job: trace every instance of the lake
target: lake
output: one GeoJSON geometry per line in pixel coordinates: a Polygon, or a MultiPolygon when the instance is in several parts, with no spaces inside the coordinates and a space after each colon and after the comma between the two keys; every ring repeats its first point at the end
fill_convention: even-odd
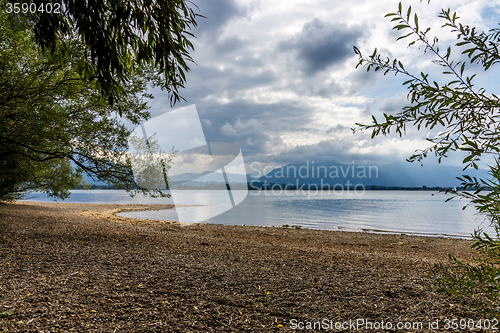
{"type": "MultiPolygon", "coordinates": [[[[268,191],[249,191],[248,195],[241,204],[217,216],[210,218],[204,222],[231,225],[272,226],[287,225],[315,229],[399,233],[433,236],[442,236],[468,238],[474,229],[481,227],[493,234],[493,230],[482,216],[477,215],[473,207],[462,210],[466,202],[455,198],[445,204],[446,194],[430,191],[365,191],[364,193],[324,191],[290,191],[279,193],[268,191]]],[[[84,203],[152,204],[173,203],[171,198],[149,198],[139,195],[132,198],[125,191],[109,190],[75,190],[65,202],[84,203]]],[[[119,213],[120,216],[168,220],[177,220],[176,210],[164,210],[162,211],[136,212],[119,213]]],[[[199,203],[225,193],[225,191],[199,191],[191,195],[192,203],[199,203]]],[[[27,200],[47,202],[55,201],[40,193],[32,193],[27,200]]]]}

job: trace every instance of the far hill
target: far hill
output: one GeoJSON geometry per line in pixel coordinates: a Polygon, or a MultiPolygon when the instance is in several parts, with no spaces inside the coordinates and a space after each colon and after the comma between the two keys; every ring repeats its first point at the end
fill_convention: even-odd
{"type": "Polygon", "coordinates": [[[270,184],[291,184],[295,185],[310,184],[335,186],[339,184],[344,186],[348,183],[353,186],[360,184],[367,186],[402,187],[451,187],[460,185],[460,181],[456,178],[465,174],[483,178],[487,176],[487,170],[468,170],[464,173],[460,167],[441,165],[434,166],[405,163],[394,163],[386,165],[343,164],[336,161],[318,162],[309,161],[290,164],[274,169],[270,173],[259,178],[258,181],[270,184]]]}

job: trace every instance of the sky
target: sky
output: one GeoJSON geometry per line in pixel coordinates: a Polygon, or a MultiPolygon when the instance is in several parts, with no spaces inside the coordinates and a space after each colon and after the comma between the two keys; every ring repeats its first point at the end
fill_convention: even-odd
{"type": "MultiPolygon", "coordinates": [[[[344,163],[359,163],[378,165],[394,162],[404,162],[415,150],[427,147],[426,137],[433,137],[440,129],[418,131],[410,128],[404,137],[393,135],[371,139],[371,132],[352,133],[351,128],[357,123],[370,123],[372,114],[378,117],[384,112],[395,113],[408,104],[403,76],[384,75],[355,68],[358,61],[352,46],[356,46],[365,54],[371,54],[376,46],[381,54],[401,60],[407,69],[415,73],[422,71],[438,76],[440,68],[432,63],[432,57],[416,45],[408,48],[406,40],[395,42],[400,33],[392,29],[394,24],[383,15],[397,10],[398,2],[394,0],[365,1],[291,0],[194,0],[204,18],[198,18],[198,27],[192,31],[196,37],[193,41],[195,49],[191,54],[195,62],[187,76],[187,84],[180,94],[188,101],[176,104],[174,109],[192,104],[196,105],[207,142],[233,142],[241,147],[248,171],[267,166],[275,167],[306,160],[322,161],[333,160],[344,163]]],[[[430,36],[437,35],[443,48],[454,42],[454,36],[446,29],[440,28],[444,20],[437,18],[441,8],[450,8],[461,17],[460,22],[485,30],[495,27],[500,21],[500,1],[480,0],[426,1],[410,0],[403,3],[405,11],[411,4],[413,12],[418,13],[420,27],[431,27],[430,36]]],[[[159,89],[153,89],[154,98],[150,103],[152,117],[170,110],[167,94],[159,89]]],[[[496,82],[498,69],[484,73],[480,70],[476,81],[493,93],[499,93],[500,87],[496,82]]],[[[450,156],[444,164],[460,165],[460,156],[450,156]]],[[[424,163],[436,164],[436,158],[430,157],[424,163]]]]}

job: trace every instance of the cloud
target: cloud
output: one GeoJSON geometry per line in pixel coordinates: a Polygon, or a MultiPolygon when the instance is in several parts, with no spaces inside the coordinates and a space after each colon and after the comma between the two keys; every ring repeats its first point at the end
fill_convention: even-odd
{"type": "Polygon", "coordinates": [[[291,161],[293,162],[309,160],[322,161],[328,161],[335,160],[339,162],[349,162],[354,157],[349,154],[349,149],[353,147],[354,143],[352,141],[332,139],[334,140],[323,140],[318,143],[306,145],[298,145],[288,150],[282,152],[274,156],[272,160],[278,165],[281,164],[287,164],[291,161]]]}
{"type": "Polygon", "coordinates": [[[350,130],[350,128],[341,124],[337,124],[336,126],[333,126],[329,128],[326,132],[326,134],[335,133],[337,133],[343,131],[350,130]]]}
{"type": "Polygon", "coordinates": [[[235,136],[237,133],[232,126],[228,123],[225,124],[225,125],[221,127],[221,131],[224,135],[229,136],[235,136]]]}
{"type": "MultiPolygon", "coordinates": [[[[393,25],[384,15],[395,10],[394,2],[387,0],[374,1],[362,0],[355,3],[339,2],[332,6],[328,0],[283,0],[268,1],[248,0],[201,0],[196,2],[206,19],[198,19],[199,27],[193,31],[195,50],[191,54],[196,63],[187,74],[186,88],[180,92],[188,101],[177,103],[176,108],[196,103],[207,142],[234,142],[241,147],[247,163],[256,161],[275,165],[292,163],[307,159],[332,159],[342,161],[378,159],[383,155],[384,163],[399,159],[404,161],[416,146],[421,146],[426,133],[409,128],[405,137],[401,139],[394,134],[370,140],[370,130],[353,135],[349,129],[357,123],[370,123],[372,114],[379,118],[382,112],[391,113],[400,111],[401,107],[410,104],[406,100],[406,89],[400,84],[407,79],[403,76],[384,75],[355,68],[358,60],[352,49],[355,44],[367,55],[376,47],[385,55],[398,58],[413,72],[428,71],[429,55],[423,57],[421,51],[406,47],[406,43],[394,41],[400,34],[390,33],[393,25]]],[[[430,22],[434,33],[442,24],[435,15],[443,4],[425,3],[412,5],[412,10],[418,12],[422,24],[430,22]]],[[[152,117],[170,108],[165,93],[156,89],[151,107],[152,117]]],[[[458,8],[469,2],[473,18],[481,19],[477,0],[460,0],[449,6],[458,8]]]]}
{"type": "Polygon", "coordinates": [[[247,9],[236,1],[234,0],[204,0],[196,2],[196,6],[200,9],[197,13],[204,16],[204,18],[199,17],[197,20],[197,26],[194,30],[194,34],[198,36],[204,33],[217,33],[227,25],[232,18],[247,15],[247,9]]]}
{"type": "Polygon", "coordinates": [[[201,121],[208,142],[219,142],[230,141],[239,145],[244,155],[253,160],[269,154],[279,148],[282,141],[279,137],[284,133],[291,133],[309,130],[303,125],[309,123],[312,115],[296,104],[283,102],[266,104],[248,100],[236,100],[225,104],[221,104],[215,101],[205,103],[197,108],[201,118],[210,122],[211,126],[206,126],[206,121],[201,121]]]}
{"type": "Polygon", "coordinates": [[[236,51],[241,50],[244,46],[245,43],[243,39],[237,36],[233,35],[228,37],[218,40],[217,45],[217,49],[220,54],[224,54],[225,55],[234,53],[236,51]]]}
{"type": "Polygon", "coordinates": [[[325,22],[316,18],[304,24],[302,31],[290,39],[281,43],[280,46],[281,51],[293,51],[301,64],[302,70],[310,76],[324,70],[333,64],[342,62],[348,57],[352,57],[352,45],[355,45],[357,40],[362,36],[362,31],[360,27],[349,27],[344,24],[334,24],[330,22],[325,22]]]}
{"type": "Polygon", "coordinates": [[[410,105],[410,102],[407,97],[407,93],[402,93],[402,94],[394,96],[391,97],[384,101],[382,105],[379,108],[379,110],[388,113],[396,113],[401,111],[403,107],[410,105]]]}

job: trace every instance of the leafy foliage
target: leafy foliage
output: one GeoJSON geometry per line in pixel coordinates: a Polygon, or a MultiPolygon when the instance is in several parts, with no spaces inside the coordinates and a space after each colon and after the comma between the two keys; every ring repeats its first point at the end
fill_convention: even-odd
{"type": "Polygon", "coordinates": [[[468,155],[463,159],[464,170],[470,167],[478,168],[477,163],[485,153],[495,156],[496,162],[490,169],[491,180],[478,179],[465,175],[461,179],[465,192],[447,191],[467,199],[475,206],[479,213],[485,215],[495,229],[495,235],[489,235],[482,230],[475,230],[473,235],[474,247],[478,252],[472,263],[464,263],[450,256],[453,268],[449,269],[442,265],[435,266],[431,274],[435,281],[435,285],[439,290],[448,292],[460,297],[471,297],[486,311],[499,312],[500,278],[500,165],[498,157],[500,153],[500,101],[498,96],[474,85],[475,74],[467,76],[467,65],[478,64],[486,71],[499,62],[500,29],[496,28],[486,32],[478,32],[476,28],[461,24],[456,13],[443,9],[438,16],[444,21],[443,28],[448,28],[458,40],[454,47],[449,46],[444,50],[440,49],[438,39],[430,36],[430,28],[422,29],[417,14],[412,14],[410,6],[405,12],[400,2],[397,12],[386,14],[395,24],[394,29],[403,33],[397,40],[410,38],[409,47],[415,44],[423,46],[423,52],[432,54],[436,58],[432,61],[443,70],[441,79],[431,80],[428,73],[413,74],[405,68],[402,62],[396,59],[383,58],[376,50],[369,56],[364,56],[358,48],[354,47],[354,51],[360,57],[357,67],[362,66],[368,70],[383,71],[384,75],[390,73],[408,77],[404,84],[409,90],[408,96],[409,104],[396,114],[384,114],[384,119],[380,122],[372,115],[372,124],[360,124],[352,131],[372,130],[372,138],[381,134],[387,135],[392,129],[401,136],[405,134],[406,126],[415,126],[419,129],[445,128],[433,138],[426,139],[432,143],[431,147],[418,151],[407,160],[411,162],[420,161],[433,151],[440,161],[451,151],[465,151],[468,155]],[[455,47],[469,60],[452,60],[455,47]]]}
{"type": "Polygon", "coordinates": [[[119,119],[119,113],[136,125],[149,116],[145,99],[153,97],[146,93],[146,85],[151,78],[157,78],[155,71],[148,67],[137,67],[129,80],[121,84],[121,98],[112,104],[105,100],[97,86],[81,76],[81,59],[85,59],[86,47],[77,37],[66,38],[50,52],[37,49],[34,33],[23,22],[8,14],[0,12],[0,200],[15,199],[28,190],[35,189],[44,191],[55,197],[64,198],[69,195],[69,190],[81,182],[81,173],[86,172],[90,176],[128,190],[136,188],[127,153],[127,138],[130,132],[119,119]]]}
{"type": "Polygon", "coordinates": [[[129,145],[130,151],[129,160],[134,172],[134,177],[137,184],[143,188],[150,189],[167,189],[169,181],[168,171],[177,152],[174,148],[168,153],[162,150],[155,133],[155,134],[146,139],[133,135],[129,136],[129,145]]]}
{"type": "MultiPolygon", "coordinates": [[[[125,92],[120,87],[133,76],[138,66],[153,66],[162,76],[156,83],[168,91],[172,105],[182,98],[179,94],[179,88],[184,88],[185,74],[189,69],[188,64],[192,59],[188,52],[194,48],[190,38],[194,37],[189,30],[196,25],[196,15],[188,0],[135,0],[103,0],[97,1],[75,0],[61,0],[62,8],[60,13],[43,11],[34,13],[28,12],[26,17],[32,24],[36,42],[44,50],[48,49],[53,56],[62,49],[70,50],[60,43],[67,38],[78,37],[84,48],[84,55],[80,60],[79,73],[90,82],[96,80],[102,94],[112,103],[125,92]]],[[[38,6],[48,3],[46,0],[32,0],[38,6]]],[[[23,16],[22,11],[19,16],[23,16]]]]}
{"type": "MultiPolygon", "coordinates": [[[[360,126],[354,131],[372,129],[372,137],[382,134],[388,134],[392,128],[397,134],[404,135],[407,125],[433,129],[438,126],[447,127],[434,138],[427,139],[434,144],[410,157],[410,161],[420,161],[433,150],[440,160],[450,151],[465,151],[469,153],[464,160],[465,168],[472,166],[476,168],[481,155],[487,153],[500,154],[500,133],[498,124],[500,101],[497,95],[487,93],[484,88],[476,88],[473,83],[475,75],[465,76],[466,61],[455,61],[451,59],[452,47],[450,46],[444,51],[440,50],[437,37],[429,38],[430,28],[423,30],[419,26],[417,13],[411,18],[411,6],[404,15],[401,4],[397,13],[390,13],[386,15],[396,22],[394,29],[410,31],[397,39],[413,37],[408,47],[418,42],[424,46],[424,52],[433,53],[436,57],[434,63],[443,68],[442,74],[450,79],[443,83],[429,79],[429,74],[423,73],[416,75],[406,70],[402,62],[396,59],[383,59],[376,49],[369,57],[364,57],[358,48],[353,48],[360,58],[357,66],[364,66],[368,71],[372,69],[376,71],[382,70],[386,73],[404,74],[409,79],[403,83],[409,90],[408,98],[411,104],[395,115],[384,114],[384,122],[379,122],[374,116],[372,125],[356,124],[360,126]]],[[[471,62],[479,63],[486,70],[499,61],[498,45],[500,41],[500,29],[493,29],[488,33],[478,34],[475,29],[458,23],[458,17],[448,9],[441,12],[439,17],[445,20],[443,27],[449,27],[459,41],[457,47],[469,46],[462,53],[469,57],[471,62]]]]}

